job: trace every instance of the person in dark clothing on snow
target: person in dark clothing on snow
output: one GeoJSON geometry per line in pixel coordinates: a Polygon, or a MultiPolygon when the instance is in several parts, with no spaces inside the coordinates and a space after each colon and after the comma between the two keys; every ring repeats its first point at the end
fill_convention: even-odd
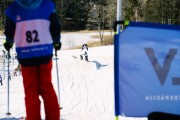
{"type": "Polygon", "coordinates": [[[60,37],[61,28],[60,24],[60,20],[56,14],[55,7],[54,3],[50,0],[14,0],[5,12],[6,18],[5,30],[6,40],[4,44],[5,48],[8,52],[15,42],[18,62],[22,65],[21,66],[25,95],[26,117],[27,120],[41,120],[40,110],[41,104],[40,106],[41,100],[40,102],[39,96],[41,96],[44,102],[45,114],[46,120],[60,120],[60,113],[58,101],[55,91],[52,84],[52,76],[51,74],[52,68],[53,46],[55,49],[55,51],[60,50],[61,46],[60,37]]]}
{"type": "Polygon", "coordinates": [[[82,47],[81,52],[80,59],[83,60],[83,57],[87,62],[88,60],[88,45],[87,44],[83,44],[82,47]]]}

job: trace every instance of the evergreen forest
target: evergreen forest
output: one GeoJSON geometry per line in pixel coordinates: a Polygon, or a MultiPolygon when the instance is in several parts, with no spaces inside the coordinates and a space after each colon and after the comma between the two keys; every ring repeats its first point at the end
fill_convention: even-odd
{"type": "MultiPolygon", "coordinates": [[[[117,20],[117,0],[52,0],[54,1],[56,5],[56,9],[61,21],[62,29],[62,31],[69,31],[90,30],[109,30],[113,29],[114,22],[117,20]]],[[[164,24],[180,24],[180,0],[122,0],[122,20],[136,21],[147,22],[154,22],[164,24]]],[[[6,8],[10,5],[13,0],[1,0],[0,3],[0,29],[3,30],[4,28],[5,17],[4,13],[6,8]]]]}

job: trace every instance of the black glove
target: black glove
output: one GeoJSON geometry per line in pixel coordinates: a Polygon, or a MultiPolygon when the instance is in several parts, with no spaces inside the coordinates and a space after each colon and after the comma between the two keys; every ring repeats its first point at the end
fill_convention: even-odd
{"type": "Polygon", "coordinates": [[[59,43],[54,43],[53,45],[56,51],[61,49],[61,42],[59,43]]]}
{"type": "Polygon", "coordinates": [[[10,49],[11,47],[12,49],[13,44],[10,44],[6,42],[3,44],[6,50],[9,51],[10,49]]]}

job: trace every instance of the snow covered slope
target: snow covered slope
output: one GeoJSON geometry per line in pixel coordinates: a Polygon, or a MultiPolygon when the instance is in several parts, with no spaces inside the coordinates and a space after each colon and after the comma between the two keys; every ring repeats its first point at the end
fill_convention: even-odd
{"type": "MultiPolygon", "coordinates": [[[[115,120],[114,113],[114,77],[113,46],[105,46],[103,47],[99,47],[89,48],[89,62],[79,60],[80,49],[70,50],[63,50],[58,52],[58,65],[60,85],[60,103],[63,108],[61,111],[61,120],[115,120]]],[[[23,87],[22,82],[22,78],[20,75],[10,80],[10,108],[11,116],[7,119],[6,112],[7,114],[7,77],[3,82],[3,86],[0,86],[0,120],[16,120],[21,116],[25,116],[24,95],[23,87]]],[[[53,84],[57,93],[58,93],[57,84],[57,79],[56,62],[57,61],[53,60],[53,69],[52,73],[53,77],[53,84]]],[[[141,120],[138,118],[130,118],[120,117],[121,120],[141,120]]],[[[42,103],[42,111],[41,111],[43,119],[45,118],[44,114],[43,105],[42,103]]],[[[142,120],[146,120],[146,118],[141,118],[142,120]]]]}
{"type": "MultiPolygon", "coordinates": [[[[75,50],[61,51],[57,53],[59,58],[58,62],[60,85],[60,101],[63,108],[61,111],[61,117],[66,120],[96,120],[105,119],[109,120],[114,118],[114,109],[113,104],[114,100],[113,87],[113,49],[113,46],[103,47],[101,49],[97,48],[89,48],[89,62],[79,60],[80,49],[75,50]],[[108,50],[108,52],[103,52],[104,50],[108,50]],[[77,55],[77,58],[72,57],[77,55]]],[[[22,83],[22,77],[18,76],[10,81],[10,106],[11,118],[17,118],[25,115],[24,99],[24,95],[22,83]]],[[[7,78],[3,82],[3,86],[0,86],[0,120],[2,120],[2,118],[6,118],[7,106],[7,78]]],[[[56,72],[57,74],[55,60],[54,59],[53,70],[53,83],[57,93],[57,81],[56,72]]],[[[44,118],[44,112],[42,108],[42,115],[44,118]]]]}

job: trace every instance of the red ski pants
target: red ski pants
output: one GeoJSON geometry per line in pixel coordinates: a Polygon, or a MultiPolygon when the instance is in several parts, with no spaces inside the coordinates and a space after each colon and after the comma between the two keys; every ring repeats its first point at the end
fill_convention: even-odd
{"type": "Polygon", "coordinates": [[[60,113],[58,101],[56,94],[51,81],[52,79],[51,73],[52,67],[52,59],[49,63],[37,66],[33,66],[29,67],[21,66],[23,79],[24,88],[25,94],[25,98],[26,114],[27,120],[41,120],[40,100],[39,97],[40,96],[42,97],[44,104],[46,118],[44,119],[49,120],[60,120],[60,113]]]}

